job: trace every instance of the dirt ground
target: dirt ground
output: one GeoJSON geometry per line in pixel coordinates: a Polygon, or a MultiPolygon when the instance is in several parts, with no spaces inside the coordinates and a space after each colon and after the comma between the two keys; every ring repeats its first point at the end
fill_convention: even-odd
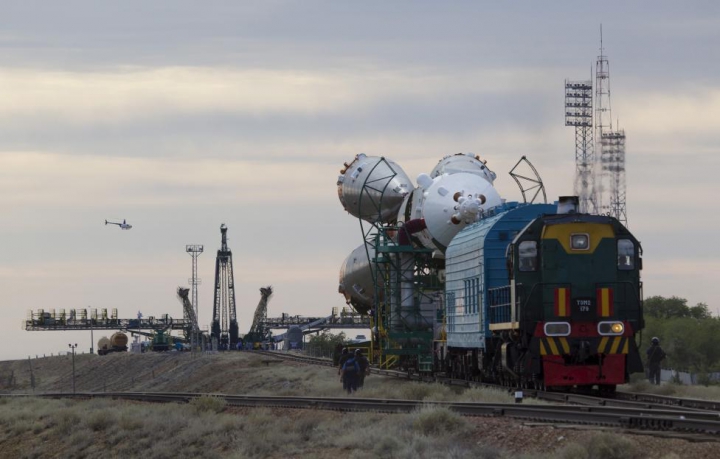
{"type": "MultiPolygon", "coordinates": [[[[195,356],[189,353],[168,352],[137,355],[126,353],[103,356],[89,355],[76,356],[75,382],[77,391],[170,391],[239,394],[258,394],[299,395],[297,391],[313,395],[338,396],[342,394],[333,369],[285,361],[269,362],[270,358],[248,352],[239,352],[195,356]],[[290,389],[296,392],[282,393],[290,389]]],[[[477,442],[517,454],[550,453],[572,442],[586,445],[592,434],[605,429],[585,426],[566,426],[558,427],[499,418],[471,418],[475,426],[474,435],[477,442]]],[[[72,364],[70,356],[57,356],[29,360],[0,362],[0,391],[4,393],[67,392],[72,391],[72,364]]],[[[623,436],[637,445],[645,458],[714,458],[719,456],[720,443],[690,441],[678,438],[662,437],[618,430],[608,430],[615,435],[623,436]]],[[[400,381],[379,376],[367,379],[376,395],[384,386],[399,385],[400,381]]],[[[284,416],[296,416],[296,410],[278,410],[284,416]]],[[[327,417],[342,416],[342,413],[327,412],[327,417]]],[[[233,408],[232,411],[241,412],[245,409],[233,408]]]]}

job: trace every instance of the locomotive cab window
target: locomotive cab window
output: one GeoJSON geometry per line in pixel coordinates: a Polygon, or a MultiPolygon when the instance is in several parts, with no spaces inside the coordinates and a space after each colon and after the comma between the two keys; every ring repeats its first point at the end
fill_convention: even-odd
{"type": "Polygon", "coordinates": [[[572,250],[584,251],[589,250],[589,235],[585,233],[577,233],[575,234],[571,234],[570,241],[570,245],[572,250]]]}
{"type": "Polygon", "coordinates": [[[635,248],[633,242],[628,239],[620,239],[617,241],[618,263],[618,269],[623,270],[630,270],[634,269],[635,248]]]}
{"type": "Polygon", "coordinates": [[[537,241],[524,241],[519,243],[519,271],[536,271],[538,266],[537,241]]]}

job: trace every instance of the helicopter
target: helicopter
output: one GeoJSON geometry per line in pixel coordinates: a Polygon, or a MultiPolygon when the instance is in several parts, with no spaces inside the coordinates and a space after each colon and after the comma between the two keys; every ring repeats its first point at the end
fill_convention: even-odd
{"type": "Polygon", "coordinates": [[[125,221],[124,219],[122,223],[105,220],[105,225],[110,224],[118,225],[122,230],[130,230],[132,227],[132,225],[126,223],[126,219],[125,221]]]}

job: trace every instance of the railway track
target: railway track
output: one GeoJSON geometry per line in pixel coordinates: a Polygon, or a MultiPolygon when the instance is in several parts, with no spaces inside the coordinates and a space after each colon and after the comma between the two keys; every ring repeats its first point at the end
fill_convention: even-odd
{"type": "Polygon", "coordinates": [[[340,398],[261,396],[191,393],[139,392],[110,392],[104,393],[87,392],[74,394],[62,393],[49,393],[37,395],[1,395],[5,397],[24,397],[69,398],[78,399],[105,398],[146,402],[185,403],[202,396],[223,398],[228,406],[331,410],[358,412],[407,413],[429,406],[444,407],[465,416],[480,416],[503,417],[526,421],[604,426],[634,430],[638,429],[668,432],[680,432],[703,435],[705,439],[720,441],[720,416],[709,412],[667,410],[597,406],[593,407],[572,405],[531,405],[484,403],[428,402],[411,400],[367,399],[354,397],[340,398]]]}
{"type": "MultiPolygon", "coordinates": [[[[551,402],[592,406],[602,406],[623,408],[634,408],[648,410],[668,410],[684,413],[694,411],[714,412],[714,416],[720,417],[720,402],[716,401],[677,398],[650,394],[619,392],[610,397],[602,397],[562,392],[553,392],[530,389],[522,389],[524,397],[530,397],[551,402]]],[[[485,387],[504,390],[514,390],[506,387],[492,384],[433,376],[432,377],[395,370],[386,370],[373,367],[372,372],[376,374],[421,382],[439,383],[448,385],[464,387],[485,387]]],[[[311,364],[327,366],[333,366],[332,361],[328,359],[291,354],[274,351],[257,351],[269,356],[311,364]]]]}

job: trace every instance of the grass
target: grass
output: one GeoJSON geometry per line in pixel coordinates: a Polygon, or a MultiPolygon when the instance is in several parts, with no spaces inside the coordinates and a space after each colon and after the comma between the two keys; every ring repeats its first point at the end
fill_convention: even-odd
{"type": "Polygon", "coordinates": [[[617,388],[622,391],[641,393],[648,393],[660,395],[684,398],[689,398],[707,400],[716,400],[720,401],[720,386],[712,386],[686,385],[671,383],[664,383],[660,385],[654,385],[649,383],[649,381],[643,379],[617,388]]]}
{"type": "MultiPolygon", "coordinates": [[[[353,458],[429,458],[433,457],[498,459],[516,457],[511,453],[475,441],[473,433],[478,425],[446,408],[428,405],[408,414],[339,413],[308,410],[285,410],[281,415],[273,409],[238,409],[216,404],[216,399],[211,397],[194,399],[200,401],[188,404],[145,404],[105,400],[71,401],[27,397],[0,402],[0,457],[69,457],[86,458],[111,455],[115,457],[171,458],[180,457],[217,458],[270,458],[291,457],[334,458],[339,456],[353,458]]],[[[570,443],[552,453],[526,457],[556,458],[607,458],[634,459],[640,457],[638,445],[621,436],[599,433],[591,436],[587,444],[570,443]]]]}
{"type": "MultiPolygon", "coordinates": [[[[428,404],[410,414],[340,413],[327,411],[232,408],[217,396],[201,396],[186,404],[146,404],[99,399],[86,401],[25,398],[0,400],[0,457],[88,457],[103,456],[157,458],[195,457],[202,458],[308,457],[317,458],[417,458],[432,457],[504,459],[518,455],[493,445],[492,440],[481,440],[485,428],[482,419],[464,418],[445,408],[428,404]]],[[[266,395],[345,397],[335,368],[283,364],[264,365],[259,361],[266,358],[248,352],[195,357],[184,354],[147,355],[138,356],[124,355],[78,358],[78,390],[144,390],[266,395]]],[[[365,388],[353,397],[437,401],[514,403],[513,395],[504,390],[481,388],[466,389],[398,380],[371,374],[365,381],[365,388]]],[[[636,442],[619,435],[592,433],[582,441],[554,444],[542,454],[536,452],[526,458],[590,458],[600,457],[634,459],[639,448],[636,442]]],[[[62,358],[33,361],[39,391],[66,391],[70,381],[62,358]]],[[[27,391],[26,361],[15,366],[1,361],[0,370],[14,370],[19,391],[27,391]]],[[[682,390],[682,386],[662,387],[655,390],[682,390]]],[[[535,403],[531,398],[523,403],[535,403]]]]}

